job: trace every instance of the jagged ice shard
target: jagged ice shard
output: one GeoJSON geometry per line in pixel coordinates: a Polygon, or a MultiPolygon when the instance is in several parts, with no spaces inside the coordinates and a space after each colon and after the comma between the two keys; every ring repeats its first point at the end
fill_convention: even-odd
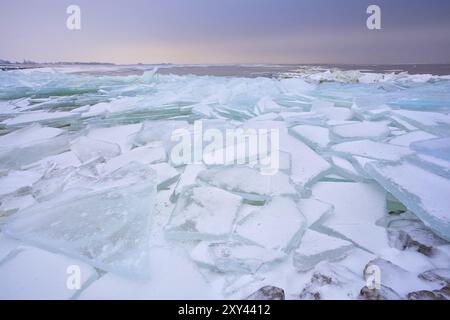
{"type": "Polygon", "coordinates": [[[450,240],[450,217],[449,213],[450,205],[450,198],[447,196],[450,189],[450,180],[441,176],[432,173],[424,169],[407,162],[392,165],[386,164],[367,164],[366,167],[368,172],[372,177],[419,217],[422,221],[439,235],[445,239],[450,240]]]}
{"type": "Polygon", "coordinates": [[[5,227],[3,231],[10,236],[49,250],[59,252],[80,259],[101,269],[137,278],[148,278],[149,241],[150,223],[156,188],[155,174],[151,169],[136,163],[132,164],[101,178],[92,188],[87,187],[70,189],[58,196],[30,207],[22,211],[20,215],[12,219],[5,227]]]}

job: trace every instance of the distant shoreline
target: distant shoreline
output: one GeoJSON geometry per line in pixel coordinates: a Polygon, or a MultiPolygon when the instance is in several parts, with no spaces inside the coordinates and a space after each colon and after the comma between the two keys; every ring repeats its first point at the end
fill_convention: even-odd
{"type": "Polygon", "coordinates": [[[27,64],[20,63],[0,64],[0,69],[3,71],[40,68],[63,68],[86,67],[86,70],[73,71],[74,73],[89,74],[127,75],[140,74],[148,70],[158,67],[158,74],[167,74],[184,75],[191,74],[201,76],[227,76],[248,77],[252,78],[257,77],[274,77],[279,74],[283,73],[287,73],[297,70],[312,68],[316,68],[326,70],[339,69],[337,70],[348,71],[354,70],[369,73],[397,73],[406,72],[411,75],[428,74],[439,76],[450,75],[450,64],[391,64],[393,65],[382,64],[378,65],[374,64],[284,64],[231,64],[227,65],[223,64],[198,65],[186,64],[143,64],[125,65],[106,63],[43,63],[27,64]],[[103,70],[100,68],[105,67],[115,67],[115,70],[103,70]]]}

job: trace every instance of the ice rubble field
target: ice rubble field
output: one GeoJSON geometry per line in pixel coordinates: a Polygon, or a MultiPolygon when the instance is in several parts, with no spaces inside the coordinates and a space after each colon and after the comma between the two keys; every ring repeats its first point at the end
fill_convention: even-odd
{"type": "Polygon", "coordinates": [[[372,74],[334,71],[293,74],[284,79],[215,77],[161,75],[149,70],[142,75],[116,76],[73,74],[68,68],[0,72],[0,299],[48,298],[53,299],[249,299],[275,298],[298,299],[442,299],[450,297],[450,79],[446,77],[372,74]],[[228,128],[278,128],[280,133],[280,171],[274,176],[264,176],[252,165],[209,166],[202,164],[174,165],[169,155],[172,147],[171,134],[177,127],[192,130],[193,121],[203,119],[203,126],[224,130],[228,128]],[[373,266],[380,270],[381,289],[367,288],[366,275],[373,266]],[[71,265],[80,267],[81,285],[79,289],[67,286],[71,265]]]}

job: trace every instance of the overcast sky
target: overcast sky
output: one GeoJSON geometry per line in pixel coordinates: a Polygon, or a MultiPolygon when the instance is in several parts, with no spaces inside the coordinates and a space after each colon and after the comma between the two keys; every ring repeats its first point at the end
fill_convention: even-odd
{"type": "Polygon", "coordinates": [[[29,59],[37,61],[96,61],[124,63],[309,63],[450,63],[450,0],[247,0],[31,0],[0,0],[0,59],[18,60],[29,59]],[[366,28],[366,10],[369,4],[378,4],[382,11],[382,30],[372,31],[366,28]],[[66,28],[66,7],[71,4],[78,4],[81,9],[82,30],[71,31],[66,28]]]}

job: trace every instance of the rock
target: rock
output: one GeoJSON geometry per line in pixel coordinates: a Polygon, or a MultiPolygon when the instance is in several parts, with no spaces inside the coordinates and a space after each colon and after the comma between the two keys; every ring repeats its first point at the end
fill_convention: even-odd
{"type": "Polygon", "coordinates": [[[300,299],[305,300],[332,300],[355,299],[358,297],[360,290],[364,283],[363,279],[344,266],[329,263],[324,261],[318,264],[314,270],[310,283],[305,286],[299,296],[300,299]]]}
{"type": "Polygon", "coordinates": [[[365,286],[362,288],[360,294],[359,299],[364,300],[400,300],[402,299],[400,295],[398,295],[395,291],[390,288],[386,286],[381,285],[380,289],[373,288],[375,289],[370,289],[369,287],[365,286]]]}
{"type": "Polygon", "coordinates": [[[419,252],[427,256],[431,256],[433,253],[433,247],[446,244],[448,243],[444,240],[436,235],[419,220],[411,219],[400,219],[391,221],[387,226],[389,242],[391,246],[400,250],[404,250],[409,248],[413,248],[419,252]]]}
{"type": "Polygon", "coordinates": [[[406,297],[409,292],[411,292],[411,288],[418,290],[424,288],[424,282],[413,273],[387,260],[381,258],[377,258],[369,262],[364,269],[363,274],[367,282],[374,281],[374,284],[381,286],[380,293],[382,295],[390,296],[384,288],[389,288],[395,293],[394,296],[406,297]]]}
{"type": "Polygon", "coordinates": [[[432,269],[419,274],[419,278],[420,278],[427,281],[440,283],[439,284],[439,285],[444,286],[450,286],[450,269],[432,269]]]}
{"type": "Polygon", "coordinates": [[[408,300],[446,300],[450,299],[450,286],[446,286],[439,290],[427,291],[429,290],[424,290],[412,292],[407,295],[408,300]]]}
{"type": "Polygon", "coordinates": [[[277,287],[271,286],[265,286],[260,289],[246,298],[246,300],[285,300],[285,293],[283,289],[277,287]]]}
{"type": "Polygon", "coordinates": [[[391,210],[393,211],[389,211],[388,214],[392,216],[399,216],[405,213],[405,210],[391,210]]]}

